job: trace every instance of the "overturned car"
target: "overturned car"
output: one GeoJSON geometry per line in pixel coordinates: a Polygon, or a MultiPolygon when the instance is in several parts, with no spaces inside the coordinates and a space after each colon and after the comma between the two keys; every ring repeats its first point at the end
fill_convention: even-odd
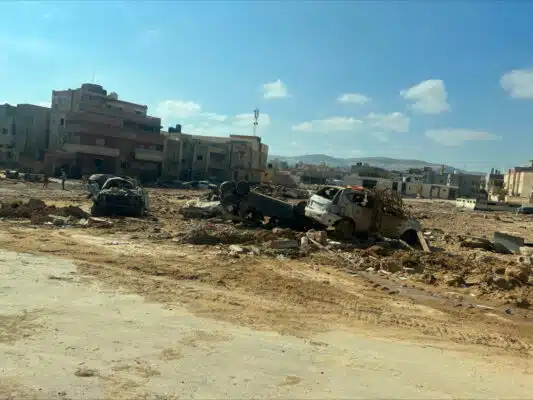
{"type": "Polygon", "coordinates": [[[149,201],[147,191],[139,186],[135,180],[122,177],[103,175],[89,183],[88,189],[93,199],[93,205],[90,212],[94,216],[109,216],[114,215],[140,217],[144,216],[149,210],[149,201]]]}

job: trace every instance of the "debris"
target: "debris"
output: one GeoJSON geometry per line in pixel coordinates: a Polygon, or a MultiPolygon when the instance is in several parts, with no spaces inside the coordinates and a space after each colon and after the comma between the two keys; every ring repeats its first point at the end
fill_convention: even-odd
{"type": "Polygon", "coordinates": [[[313,230],[309,230],[306,234],[308,238],[312,239],[317,242],[324,246],[327,244],[327,232],[322,230],[321,231],[317,231],[312,229],[313,230]]]}
{"type": "Polygon", "coordinates": [[[111,227],[113,223],[111,221],[101,218],[94,217],[90,217],[87,219],[87,223],[86,225],[90,227],[95,227],[104,228],[111,227]]]}
{"type": "Polygon", "coordinates": [[[229,246],[230,253],[233,254],[241,254],[245,252],[245,249],[240,246],[233,244],[229,246]]]}
{"type": "Polygon", "coordinates": [[[460,247],[464,248],[488,250],[489,251],[493,249],[493,245],[492,242],[487,239],[480,238],[474,237],[470,237],[465,239],[460,243],[460,247]]]}
{"type": "Polygon", "coordinates": [[[148,210],[149,201],[147,192],[143,188],[139,186],[135,180],[119,177],[110,177],[100,188],[93,190],[93,205],[90,212],[93,216],[116,215],[142,217],[148,210]]]}
{"type": "Polygon", "coordinates": [[[445,281],[448,286],[457,287],[462,287],[465,283],[464,278],[458,275],[451,275],[446,277],[446,281],[445,281]]]}
{"type": "Polygon", "coordinates": [[[397,272],[402,270],[402,265],[401,261],[394,259],[391,258],[387,259],[381,260],[380,267],[380,269],[392,273],[397,272]]]}
{"type": "Polygon", "coordinates": [[[533,256],[533,247],[529,246],[523,246],[519,248],[519,252],[521,255],[530,257],[533,256]]]}
{"type": "Polygon", "coordinates": [[[287,249],[298,248],[298,241],[294,240],[274,240],[270,242],[270,248],[275,249],[287,249]]]}
{"type": "Polygon", "coordinates": [[[522,255],[517,258],[518,263],[522,264],[523,265],[532,265],[532,257],[530,256],[522,255]]]}
{"type": "Polygon", "coordinates": [[[431,251],[423,235],[420,231],[417,231],[417,236],[420,243],[425,253],[426,252],[428,253],[431,252],[431,251]]]}
{"type": "Polygon", "coordinates": [[[210,201],[194,200],[190,200],[180,209],[180,213],[186,218],[210,218],[218,216],[222,214],[221,206],[219,201],[210,201]]]}
{"type": "Polygon", "coordinates": [[[520,248],[524,246],[524,239],[520,237],[508,234],[501,232],[494,232],[494,250],[500,253],[509,254],[520,254],[520,248]]]}
{"type": "Polygon", "coordinates": [[[98,374],[97,370],[93,369],[90,369],[85,367],[81,367],[76,370],[74,374],[75,375],[79,377],[91,377],[98,376],[98,374]]]}
{"type": "Polygon", "coordinates": [[[530,273],[530,269],[529,267],[521,266],[510,266],[506,268],[505,273],[506,276],[518,279],[521,283],[527,283],[529,278],[530,273]]]}

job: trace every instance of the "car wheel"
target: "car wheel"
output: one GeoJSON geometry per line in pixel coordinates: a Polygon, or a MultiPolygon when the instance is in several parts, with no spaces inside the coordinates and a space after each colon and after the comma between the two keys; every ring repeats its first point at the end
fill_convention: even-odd
{"type": "Polygon", "coordinates": [[[337,235],[346,240],[351,239],[355,230],[355,226],[353,222],[352,221],[347,219],[344,219],[340,221],[335,225],[335,231],[337,235]]]}
{"type": "Polygon", "coordinates": [[[242,196],[246,196],[250,191],[250,186],[248,182],[244,181],[239,181],[236,186],[236,191],[238,195],[242,196]]]}

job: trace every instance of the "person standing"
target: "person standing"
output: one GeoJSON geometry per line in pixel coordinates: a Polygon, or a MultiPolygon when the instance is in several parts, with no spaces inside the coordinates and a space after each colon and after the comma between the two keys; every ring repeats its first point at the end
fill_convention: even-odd
{"type": "Polygon", "coordinates": [[[44,174],[43,177],[43,189],[46,189],[48,187],[49,179],[48,175],[46,174],[44,174]]]}
{"type": "Polygon", "coordinates": [[[65,184],[67,177],[66,173],[64,169],[61,169],[61,178],[62,190],[65,190],[65,184]]]}

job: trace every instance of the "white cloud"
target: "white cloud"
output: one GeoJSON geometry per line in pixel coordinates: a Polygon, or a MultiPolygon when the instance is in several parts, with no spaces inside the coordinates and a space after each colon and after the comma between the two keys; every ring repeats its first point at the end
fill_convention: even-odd
{"type": "Polygon", "coordinates": [[[404,114],[399,112],[394,112],[389,114],[381,114],[371,113],[366,117],[366,121],[368,125],[379,130],[387,132],[406,133],[409,129],[410,118],[404,114]]]}
{"type": "Polygon", "coordinates": [[[356,104],[360,105],[368,103],[370,100],[370,98],[362,94],[356,93],[347,93],[338,97],[337,101],[341,103],[347,103],[356,104]]]}
{"type": "MultiPolygon", "coordinates": [[[[184,133],[199,135],[226,136],[230,134],[236,134],[251,135],[253,132],[254,113],[243,113],[233,116],[229,116],[216,113],[203,111],[201,105],[195,102],[179,100],[166,100],[161,102],[156,106],[154,114],[162,119],[162,125],[165,127],[181,124],[184,133]]],[[[267,114],[263,113],[259,115],[257,133],[262,133],[271,124],[271,117],[267,114]]]]}
{"type": "Polygon", "coordinates": [[[441,113],[450,110],[450,106],[447,101],[447,93],[443,80],[430,79],[422,82],[408,89],[400,91],[400,94],[403,98],[412,103],[411,105],[412,109],[420,113],[433,114],[441,113]]]}
{"type": "Polygon", "coordinates": [[[350,117],[330,117],[330,118],[319,120],[314,120],[296,125],[292,127],[293,130],[303,132],[319,132],[323,133],[356,131],[364,125],[363,121],[350,117]]]}
{"type": "Polygon", "coordinates": [[[289,93],[287,88],[285,84],[279,79],[276,81],[263,84],[263,97],[266,99],[276,99],[289,97],[289,93]]]}
{"type": "Polygon", "coordinates": [[[301,123],[292,127],[293,131],[308,132],[328,133],[341,132],[352,132],[356,133],[363,132],[371,133],[379,131],[382,138],[384,133],[404,133],[409,131],[409,117],[399,112],[394,112],[389,114],[381,114],[371,113],[364,117],[359,119],[352,117],[332,117],[320,120],[314,120],[301,123]]]}
{"type": "Polygon", "coordinates": [[[427,137],[445,146],[459,146],[468,141],[482,141],[499,140],[500,137],[487,132],[464,129],[437,129],[433,130],[430,130],[425,133],[427,137]]]}
{"type": "Polygon", "coordinates": [[[501,87],[511,95],[511,97],[521,99],[533,99],[533,69],[523,69],[521,70],[513,70],[504,74],[500,79],[500,83],[501,87]]]}

